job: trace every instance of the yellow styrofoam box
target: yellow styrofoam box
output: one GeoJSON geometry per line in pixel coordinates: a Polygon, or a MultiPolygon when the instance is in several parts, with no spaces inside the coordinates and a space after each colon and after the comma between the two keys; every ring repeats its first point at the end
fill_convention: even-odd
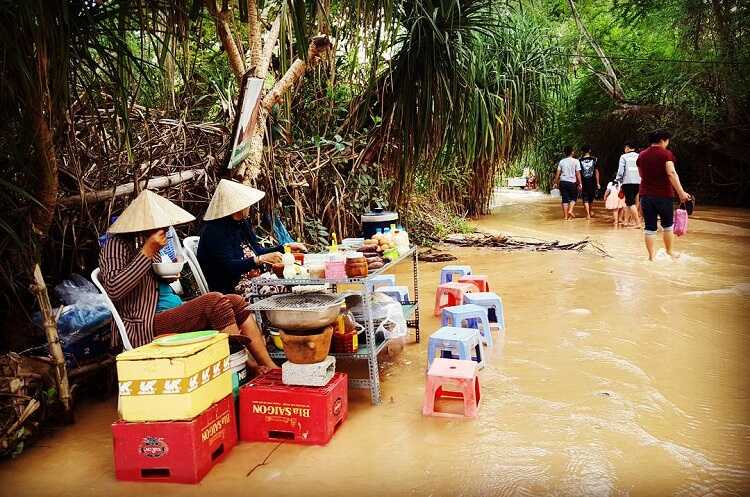
{"type": "Polygon", "coordinates": [[[131,422],[145,421],[187,420],[193,418],[214,403],[232,393],[232,373],[229,362],[229,348],[227,334],[220,333],[208,340],[179,346],[162,346],[152,343],[117,355],[117,367],[119,390],[119,411],[121,419],[131,422]]]}

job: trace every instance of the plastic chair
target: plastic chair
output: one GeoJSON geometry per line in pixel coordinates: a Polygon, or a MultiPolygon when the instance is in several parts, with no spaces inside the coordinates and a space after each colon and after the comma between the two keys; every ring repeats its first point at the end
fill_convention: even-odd
{"type": "Polygon", "coordinates": [[[111,312],[120,336],[124,350],[132,350],[132,346],[128,337],[125,326],[116,308],[106,292],[98,277],[101,270],[98,267],[92,271],[91,278],[94,284],[103,295],[108,306],[111,312]]]}
{"type": "Polygon", "coordinates": [[[445,283],[438,286],[436,293],[434,313],[435,316],[440,316],[442,307],[461,305],[464,303],[464,298],[465,294],[473,292],[476,288],[473,284],[467,283],[445,283]]]}
{"type": "Polygon", "coordinates": [[[455,418],[477,418],[481,399],[481,391],[477,371],[477,362],[452,359],[436,358],[430,367],[427,376],[423,409],[423,416],[437,416],[455,418]],[[463,414],[435,411],[435,401],[442,398],[460,400],[463,404],[463,414]],[[458,389],[449,391],[444,389],[445,386],[451,386],[458,389]]]}
{"type": "Polygon", "coordinates": [[[461,283],[469,283],[474,284],[477,288],[477,292],[489,292],[490,288],[487,275],[467,275],[459,277],[458,282],[461,283]]]}
{"type": "Polygon", "coordinates": [[[454,306],[442,308],[442,315],[441,326],[464,327],[463,322],[466,322],[465,328],[474,328],[478,329],[484,344],[491,348],[494,346],[493,342],[487,308],[479,305],[469,304],[454,306]]]}
{"type": "Polygon", "coordinates": [[[365,282],[370,292],[374,292],[379,288],[385,286],[396,286],[396,279],[395,275],[380,275],[369,277],[365,282]]]}
{"type": "Polygon", "coordinates": [[[185,254],[187,262],[195,278],[198,287],[201,294],[205,294],[209,292],[208,285],[197,258],[197,251],[200,238],[197,236],[188,236],[183,241],[183,246],[185,249],[185,254]]]}
{"type": "Polygon", "coordinates": [[[389,296],[393,298],[397,301],[403,304],[408,304],[410,300],[408,287],[404,286],[381,286],[374,290],[378,293],[382,293],[389,296]]]}
{"type": "Polygon", "coordinates": [[[454,281],[453,276],[456,275],[464,276],[472,274],[472,270],[470,266],[466,265],[450,265],[444,266],[441,270],[440,283],[442,284],[452,282],[454,281]]]}
{"type": "Polygon", "coordinates": [[[481,337],[479,331],[475,329],[455,327],[442,327],[430,336],[428,344],[428,368],[436,358],[440,357],[444,358],[466,360],[472,360],[478,363],[478,368],[482,369],[485,364],[481,337]]]}
{"type": "Polygon", "coordinates": [[[500,296],[493,292],[480,292],[467,294],[464,299],[464,303],[478,305],[488,309],[488,316],[491,326],[495,324],[504,331],[505,329],[504,310],[502,300],[500,296]]]}

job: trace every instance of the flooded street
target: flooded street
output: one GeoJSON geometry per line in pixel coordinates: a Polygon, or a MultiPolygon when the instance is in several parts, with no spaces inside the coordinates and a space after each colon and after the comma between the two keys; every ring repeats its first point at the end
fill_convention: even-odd
{"type": "MultiPolygon", "coordinates": [[[[595,220],[562,221],[558,202],[542,195],[504,194],[493,214],[477,223],[485,230],[544,240],[576,241],[590,236],[612,257],[606,258],[593,252],[507,252],[488,249],[450,249],[461,264],[471,264],[475,274],[489,274],[492,289],[503,297],[507,332],[497,343],[482,374],[482,404],[477,421],[458,421],[421,416],[428,336],[440,326],[431,312],[441,264],[421,263],[422,344],[409,343],[403,353],[389,360],[382,374],[383,404],[373,408],[365,391],[350,391],[350,416],[326,447],[281,446],[262,464],[276,444],[242,443],[198,485],[118,483],[114,478],[110,424],[116,417],[115,400],[79,405],[76,426],[63,429],[22,454],[18,459],[0,464],[0,481],[5,495],[23,496],[214,495],[294,496],[298,495],[355,496],[383,495],[484,496],[713,496],[750,494],[750,369],[748,337],[750,276],[750,210],[698,207],[687,235],[674,243],[681,257],[675,262],[661,254],[653,264],[647,261],[641,230],[613,229],[600,202],[595,220]]],[[[399,284],[407,284],[410,276],[408,264],[398,269],[399,284]]]]}

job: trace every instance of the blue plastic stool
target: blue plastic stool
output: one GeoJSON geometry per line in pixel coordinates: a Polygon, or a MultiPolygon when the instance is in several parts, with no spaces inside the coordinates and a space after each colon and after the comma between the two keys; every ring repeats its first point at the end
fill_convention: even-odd
{"type": "Polygon", "coordinates": [[[428,369],[435,358],[439,357],[448,359],[471,360],[477,362],[480,369],[484,367],[484,358],[483,349],[479,332],[475,329],[452,327],[442,327],[429,337],[428,348],[428,369]]]}
{"type": "Polygon", "coordinates": [[[395,275],[378,275],[370,278],[366,280],[366,284],[370,291],[373,292],[380,287],[387,286],[396,286],[396,279],[395,275]]]}
{"type": "Polygon", "coordinates": [[[484,344],[491,348],[494,346],[488,316],[488,312],[486,308],[481,306],[470,304],[442,308],[442,315],[441,326],[462,327],[465,320],[467,328],[477,328],[482,338],[484,344]]]}
{"type": "Polygon", "coordinates": [[[471,275],[472,271],[471,267],[466,265],[450,265],[448,266],[444,266],[441,270],[440,284],[448,283],[453,281],[453,275],[458,274],[462,276],[471,275]]]}
{"type": "Polygon", "coordinates": [[[505,330],[504,311],[502,300],[500,296],[493,292],[481,292],[477,293],[467,293],[464,298],[464,303],[477,305],[487,308],[488,312],[488,316],[490,323],[496,323],[503,331],[505,330]]]}
{"type": "Polygon", "coordinates": [[[409,299],[409,291],[408,287],[404,286],[381,286],[376,289],[376,293],[382,293],[389,296],[393,298],[397,301],[403,304],[408,304],[410,300],[409,299]]]}

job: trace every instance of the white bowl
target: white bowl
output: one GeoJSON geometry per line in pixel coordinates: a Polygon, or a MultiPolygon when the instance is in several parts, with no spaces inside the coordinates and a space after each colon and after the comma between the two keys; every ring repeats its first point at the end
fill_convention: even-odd
{"type": "Polygon", "coordinates": [[[155,273],[159,276],[164,277],[175,277],[180,274],[185,263],[185,260],[180,262],[170,263],[152,263],[152,268],[155,273]]]}

